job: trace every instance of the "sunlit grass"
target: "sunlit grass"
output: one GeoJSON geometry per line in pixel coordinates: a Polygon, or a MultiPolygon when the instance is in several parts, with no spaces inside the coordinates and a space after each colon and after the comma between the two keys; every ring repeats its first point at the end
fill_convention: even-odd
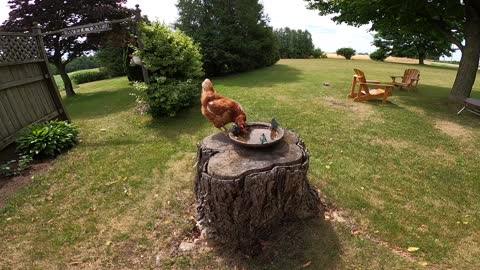
{"type": "MultiPolygon", "coordinates": [[[[78,147],[57,159],[54,168],[47,174],[35,177],[33,185],[19,193],[0,213],[0,268],[113,268],[142,269],[155,267],[157,260],[162,267],[183,269],[232,268],[233,262],[252,269],[297,269],[310,262],[310,269],[338,268],[357,269],[402,269],[420,267],[419,262],[425,261],[437,268],[473,269],[480,264],[480,213],[480,178],[477,167],[480,163],[479,118],[467,113],[457,117],[458,105],[449,103],[447,98],[457,70],[446,67],[420,67],[421,79],[417,93],[395,91],[387,106],[377,102],[357,103],[347,99],[354,67],[364,70],[369,79],[388,82],[390,75],[401,75],[409,65],[327,59],[315,60],[283,60],[273,67],[243,74],[213,79],[217,91],[242,103],[250,121],[268,121],[274,116],[284,128],[292,129],[299,133],[311,153],[309,180],[320,189],[329,204],[337,208],[363,234],[353,237],[347,224],[314,221],[291,224],[283,229],[270,248],[258,257],[238,260],[233,256],[214,251],[205,251],[198,254],[175,254],[170,251],[191,232],[194,210],[192,193],[196,143],[217,130],[202,117],[198,105],[171,119],[156,119],[136,113],[130,87],[125,77],[79,85],[77,96],[65,99],[69,113],[81,131],[81,142],[78,147]],[[413,262],[395,254],[395,250],[406,250],[410,245],[420,249],[412,254],[413,262]]],[[[480,85],[477,80],[472,96],[480,97],[480,85]]]]}

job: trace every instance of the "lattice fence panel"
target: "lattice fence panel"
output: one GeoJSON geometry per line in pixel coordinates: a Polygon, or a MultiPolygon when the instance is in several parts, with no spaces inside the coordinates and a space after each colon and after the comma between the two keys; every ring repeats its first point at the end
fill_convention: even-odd
{"type": "Polygon", "coordinates": [[[14,63],[28,61],[37,60],[41,59],[36,38],[34,36],[20,35],[0,35],[0,63],[14,63]]]}

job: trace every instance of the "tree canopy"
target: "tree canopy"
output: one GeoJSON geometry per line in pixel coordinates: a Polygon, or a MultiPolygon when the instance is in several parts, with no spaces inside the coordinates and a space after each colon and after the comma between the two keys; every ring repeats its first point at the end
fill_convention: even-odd
{"type": "Polygon", "coordinates": [[[314,47],[311,34],[308,30],[298,30],[287,28],[281,28],[274,31],[278,43],[280,56],[282,58],[308,58],[313,55],[314,47]]]}
{"type": "Polygon", "coordinates": [[[356,51],[352,48],[346,47],[348,48],[341,48],[337,49],[336,54],[344,57],[348,60],[349,60],[354,56],[356,55],[356,51]]]}
{"type": "MultiPolygon", "coordinates": [[[[62,1],[52,0],[38,0],[34,1],[16,0],[9,0],[8,3],[11,10],[9,14],[9,18],[0,28],[1,31],[30,31],[35,21],[39,23],[43,32],[58,30],[69,27],[109,20],[125,18],[133,14],[130,10],[122,6],[127,0],[104,0],[100,1],[94,0],[66,0],[62,1]]],[[[67,95],[75,95],[70,79],[67,74],[65,68],[68,63],[89,51],[96,50],[101,42],[100,34],[90,34],[81,39],[77,36],[69,37],[64,37],[58,35],[46,35],[44,39],[49,61],[55,65],[64,82],[67,95]]]]}
{"type": "Polygon", "coordinates": [[[419,64],[424,64],[424,60],[427,58],[432,59],[437,59],[443,55],[450,56],[453,51],[451,44],[444,38],[426,31],[414,33],[405,33],[397,31],[381,31],[375,34],[373,43],[376,47],[385,52],[389,56],[402,57],[419,58],[419,64]]]}
{"type": "Polygon", "coordinates": [[[432,32],[458,47],[462,53],[462,57],[455,82],[452,88],[451,97],[457,99],[462,99],[470,95],[476,76],[479,63],[480,51],[480,0],[405,0],[401,1],[393,0],[380,0],[373,2],[369,0],[339,0],[333,1],[311,0],[303,0],[308,3],[309,8],[319,10],[320,15],[334,14],[333,20],[339,23],[345,23],[355,26],[371,24],[371,30],[380,31],[398,31],[408,34],[416,33],[420,30],[424,32],[432,32]]]}
{"type": "Polygon", "coordinates": [[[263,10],[263,5],[257,0],[241,0],[233,1],[213,0],[209,1],[195,0],[179,0],[177,5],[179,12],[179,18],[175,26],[200,44],[203,57],[204,69],[208,76],[245,71],[274,64],[279,58],[278,52],[272,28],[268,26],[268,19],[263,10]]]}

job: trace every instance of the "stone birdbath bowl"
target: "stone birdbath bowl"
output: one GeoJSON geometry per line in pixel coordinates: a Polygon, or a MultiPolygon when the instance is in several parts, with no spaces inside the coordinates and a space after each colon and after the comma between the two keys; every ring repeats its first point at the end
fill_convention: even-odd
{"type": "Polygon", "coordinates": [[[237,136],[232,133],[228,133],[229,138],[235,143],[242,146],[252,148],[265,148],[273,145],[279,142],[283,138],[284,134],[284,130],[280,127],[272,128],[271,124],[267,123],[251,123],[247,125],[248,133],[243,135],[237,136]]]}

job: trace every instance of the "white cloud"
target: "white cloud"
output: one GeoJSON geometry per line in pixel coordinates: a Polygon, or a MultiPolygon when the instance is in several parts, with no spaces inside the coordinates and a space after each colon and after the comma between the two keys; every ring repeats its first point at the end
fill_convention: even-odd
{"type": "Polygon", "coordinates": [[[0,0],[0,24],[4,22],[4,21],[8,19],[9,8],[7,4],[8,2],[8,0],[0,0]]]}

